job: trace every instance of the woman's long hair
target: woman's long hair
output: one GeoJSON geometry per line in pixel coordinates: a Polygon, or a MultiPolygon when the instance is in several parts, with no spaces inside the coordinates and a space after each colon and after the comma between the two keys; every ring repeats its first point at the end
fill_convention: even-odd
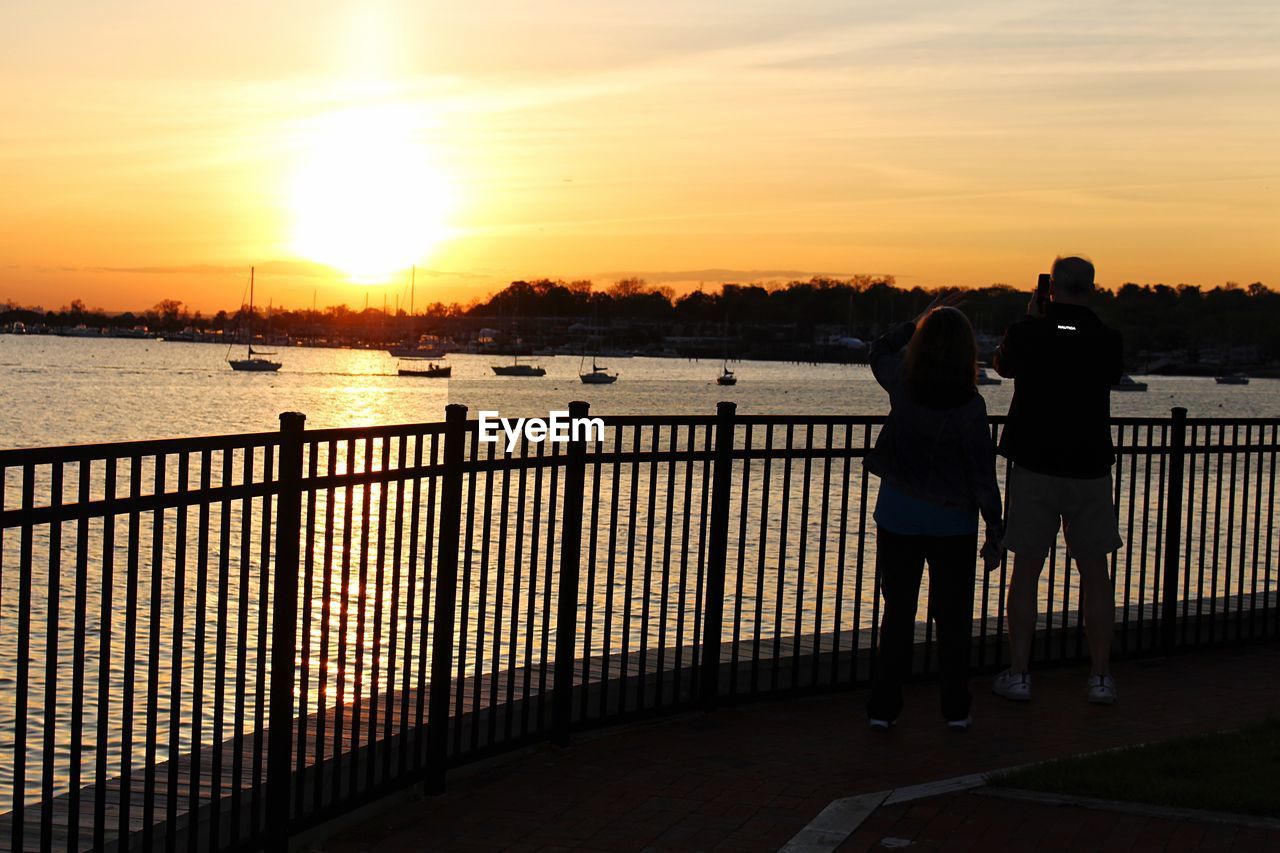
{"type": "Polygon", "coordinates": [[[905,357],[905,379],[910,396],[920,404],[935,408],[951,408],[964,404],[976,391],[976,342],[971,324],[962,312],[952,307],[942,307],[931,311],[919,324],[908,346],[905,357]]]}

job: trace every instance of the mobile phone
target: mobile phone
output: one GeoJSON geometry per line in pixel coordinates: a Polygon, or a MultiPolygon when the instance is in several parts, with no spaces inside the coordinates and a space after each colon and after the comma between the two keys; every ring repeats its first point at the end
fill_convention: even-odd
{"type": "Polygon", "coordinates": [[[1041,312],[1045,311],[1049,302],[1050,292],[1052,280],[1050,274],[1039,273],[1036,291],[1036,298],[1041,312]]]}

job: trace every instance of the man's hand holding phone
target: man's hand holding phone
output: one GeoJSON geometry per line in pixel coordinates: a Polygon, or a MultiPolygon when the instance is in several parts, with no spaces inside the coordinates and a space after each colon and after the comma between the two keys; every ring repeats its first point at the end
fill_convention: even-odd
{"type": "Polygon", "coordinates": [[[1047,307],[1050,300],[1050,293],[1052,282],[1051,275],[1042,273],[1038,278],[1037,286],[1028,304],[1027,315],[1034,317],[1044,317],[1047,313],[1047,307]]]}

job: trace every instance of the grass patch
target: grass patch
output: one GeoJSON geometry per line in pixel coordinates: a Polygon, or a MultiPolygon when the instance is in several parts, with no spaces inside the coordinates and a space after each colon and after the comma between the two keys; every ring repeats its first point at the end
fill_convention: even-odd
{"type": "Polygon", "coordinates": [[[989,783],[995,786],[1177,807],[1237,813],[1280,818],[1280,717],[1232,732],[1184,738],[1082,757],[1062,759],[993,776],[989,783]]]}

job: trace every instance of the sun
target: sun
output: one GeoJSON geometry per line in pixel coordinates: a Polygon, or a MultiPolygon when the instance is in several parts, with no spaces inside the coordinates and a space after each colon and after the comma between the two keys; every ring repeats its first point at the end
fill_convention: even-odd
{"type": "Polygon", "coordinates": [[[431,149],[420,139],[419,123],[410,110],[374,106],[328,114],[309,126],[304,144],[306,151],[296,171],[292,187],[293,249],[302,257],[340,269],[358,283],[378,283],[424,258],[447,234],[445,219],[453,198],[448,181],[435,162],[431,149]]]}

